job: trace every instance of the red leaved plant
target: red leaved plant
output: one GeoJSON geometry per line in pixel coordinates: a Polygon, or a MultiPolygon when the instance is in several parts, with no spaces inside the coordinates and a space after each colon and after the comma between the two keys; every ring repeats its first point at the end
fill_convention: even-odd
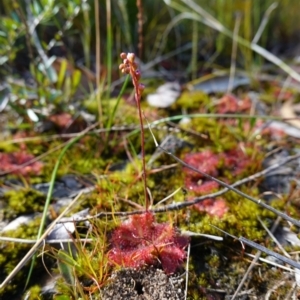
{"type": "Polygon", "coordinates": [[[170,223],[156,223],[154,215],[148,211],[140,215],[132,215],[127,221],[122,224],[113,232],[111,240],[111,249],[109,253],[109,260],[115,264],[126,267],[137,268],[142,267],[145,265],[156,265],[160,263],[164,271],[168,274],[174,273],[184,260],[186,257],[185,247],[190,243],[188,238],[180,235],[170,223]]]}
{"type": "Polygon", "coordinates": [[[141,106],[140,107],[141,96],[144,86],[139,83],[140,77],[140,72],[135,61],[135,55],[132,53],[122,53],[121,56],[123,62],[120,66],[121,73],[128,74],[131,76],[135,91],[135,100],[137,105],[140,122],[141,132],[142,166],[142,177],[144,185],[145,207],[145,212],[139,215],[134,215],[120,225],[113,231],[110,242],[111,246],[108,256],[111,263],[120,266],[132,268],[139,268],[148,265],[161,265],[164,271],[168,274],[174,273],[178,267],[186,257],[185,247],[189,244],[189,238],[180,235],[172,225],[168,223],[159,223],[155,222],[155,216],[149,210],[149,201],[147,193],[146,178],[145,149],[144,151],[144,133],[141,106]]]}
{"type": "MultiPolygon", "coordinates": [[[[218,166],[220,163],[220,157],[209,150],[208,150],[198,153],[187,154],[184,159],[187,164],[209,175],[216,177],[218,174],[218,166]]],[[[184,168],[185,178],[185,185],[187,189],[195,192],[196,194],[201,195],[209,193],[218,188],[219,184],[217,182],[208,179],[201,174],[187,168],[184,168]]]]}
{"type": "Polygon", "coordinates": [[[251,107],[251,102],[250,98],[240,99],[235,96],[231,94],[226,94],[218,101],[217,108],[217,113],[223,114],[230,113],[237,113],[244,112],[248,111],[251,107]]]}
{"type": "MultiPolygon", "coordinates": [[[[219,176],[226,171],[235,176],[243,172],[251,163],[251,161],[243,151],[239,149],[234,149],[218,154],[216,154],[209,150],[198,153],[187,154],[184,159],[187,164],[213,177],[219,176]]],[[[210,179],[208,179],[204,176],[187,168],[184,168],[185,178],[185,185],[188,190],[192,191],[197,195],[203,195],[211,193],[217,190],[220,184],[210,179]]],[[[199,211],[208,213],[213,216],[221,218],[229,209],[224,199],[220,198],[215,199],[207,199],[194,205],[194,208],[199,211]]]]}
{"type": "Polygon", "coordinates": [[[32,175],[37,175],[41,172],[43,165],[42,163],[38,161],[34,161],[34,156],[25,152],[26,151],[19,151],[21,152],[7,153],[0,153],[0,162],[1,160],[0,170],[4,173],[11,173],[19,175],[27,176],[32,175]]]}

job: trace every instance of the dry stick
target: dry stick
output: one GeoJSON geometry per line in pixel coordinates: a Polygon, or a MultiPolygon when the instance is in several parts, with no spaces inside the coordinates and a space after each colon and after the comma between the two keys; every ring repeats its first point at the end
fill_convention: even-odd
{"type": "Polygon", "coordinates": [[[297,262],[282,255],[270,250],[267,248],[261,245],[254,242],[243,237],[239,237],[239,241],[243,242],[243,243],[261,251],[278,259],[294,267],[295,268],[300,270],[300,263],[297,262]]]}
{"type": "MultiPolygon", "coordinates": [[[[291,273],[294,272],[294,273],[297,272],[293,269],[289,267],[285,266],[280,263],[280,264],[273,261],[271,261],[267,259],[260,257],[259,259],[260,261],[265,263],[271,266],[273,266],[277,268],[281,269],[285,271],[287,271],[291,273]]],[[[255,258],[255,255],[248,253],[243,253],[246,255],[252,258],[255,258]]],[[[238,238],[234,236],[234,239],[237,240],[238,240],[238,238]]],[[[226,232],[225,233],[226,235],[226,232]]]]}
{"type": "MultiPolygon", "coordinates": [[[[229,190],[233,191],[241,196],[242,196],[251,201],[265,208],[286,220],[299,227],[300,227],[300,222],[277,210],[272,207],[261,201],[261,199],[258,200],[244,193],[220,180],[210,175],[191,166],[186,163],[180,159],[170,152],[169,152],[158,144],[150,126],[148,126],[150,132],[155,143],[156,147],[158,147],[164,152],[173,158],[177,161],[182,165],[195,172],[205,177],[218,183],[229,190]]],[[[193,199],[195,200],[190,202],[193,202],[198,201],[200,197],[195,199],[193,199]]]]}
{"type": "MultiPolygon", "coordinates": [[[[49,141],[54,140],[60,138],[71,138],[78,135],[80,133],[68,133],[64,134],[59,134],[46,136],[42,136],[22,138],[15,139],[3,142],[6,144],[11,144],[25,142],[41,140],[45,141],[49,141]]],[[[136,133],[141,127],[134,124],[130,124],[123,126],[113,126],[110,128],[103,128],[90,132],[93,133],[101,133],[111,131],[129,131],[134,130],[136,133]]],[[[151,122],[151,127],[153,127],[164,130],[172,130],[165,126],[159,126],[159,124],[166,122],[172,124],[169,120],[169,118],[162,118],[155,121],[151,122]]],[[[288,118],[278,117],[262,116],[254,115],[250,118],[258,118],[275,120],[286,121],[300,119],[298,118],[288,118]]],[[[189,114],[185,115],[178,115],[171,118],[173,120],[179,120],[185,117],[191,118],[200,117],[207,117],[209,114],[189,114]]],[[[213,114],[214,117],[230,118],[237,117],[237,114],[213,114]]],[[[198,133],[186,129],[180,128],[176,128],[179,130],[188,132],[192,134],[198,135],[201,137],[207,138],[207,137],[198,133]]],[[[249,118],[249,115],[238,115],[239,118],[249,118]]],[[[145,124],[144,129],[149,128],[145,124]]]]}
{"type": "MultiPolygon", "coordinates": [[[[239,292],[247,277],[253,268],[260,257],[261,253],[263,252],[280,260],[300,270],[300,264],[297,262],[293,260],[268,249],[267,248],[256,243],[243,237],[238,238],[218,228],[213,225],[210,225],[213,227],[227,235],[233,237],[231,238],[238,239],[242,244],[246,244],[258,250],[259,250],[256,254],[249,267],[242,280],[234,294],[232,298],[230,299],[235,300],[236,296],[240,296],[244,292],[239,293],[239,292]]],[[[272,227],[271,231],[274,231],[275,229],[278,224],[280,217],[276,220],[276,226],[272,227]]],[[[284,269],[283,265],[279,267],[284,269]]],[[[267,260],[263,260],[263,261],[268,262],[267,260]]]]}
{"type": "Polygon", "coordinates": [[[277,218],[277,219],[273,227],[272,227],[270,231],[265,224],[263,222],[259,216],[257,216],[257,218],[264,229],[272,240],[276,244],[279,249],[286,257],[291,258],[291,257],[288,253],[279,242],[276,237],[275,237],[273,233],[275,232],[281,220],[281,218],[277,218]]]}
{"type": "MultiPolygon", "coordinates": [[[[300,227],[300,221],[298,221],[294,219],[272,207],[263,202],[261,199],[256,199],[248,195],[218,179],[210,175],[191,166],[186,163],[177,157],[160,146],[158,146],[160,149],[177,161],[184,166],[205,177],[218,183],[222,186],[251,201],[274,213],[279,216],[297,226],[300,227]]],[[[192,201],[193,202],[196,200],[192,201]]]]}
{"type": "Polygon", "coordinates": [[[231,300],[233,300],[238,296],[240,291],[244,284],[248,276],[260,258],[262,251],[258,250],[254,258],[251,262],[251,263],[248,268],[235,292],[231,300]]]}
{"type": "Polygon", "coordinates": [[[43,241],[58,222],[68,211],[82,195],[82,193],[80,193],[67,207],[56,220],[54,220],[41,237],[37,240],[35,244],[14,269],[12,271],[1,284],[0,286],[0,290],[6,286],[20,270],[29,259],[34,255],[36,251],[41,245],[43,241]]]}
{"type": "MultiPolygon", "coordinates": [[[[280,287],[284,286],[284,288],[286,288],[286,284],[288,280],[289,276],[289,274],[284,274],[283,278],[273,286],[270,288],[268,288],[268,290],[264,297],[265,300],[269,300],[272,294],[274,293],[275,295],[270,299],[274,299],[276,297],[278,300],[278,293],[276,293],[276,289],[277,291],[280,287]]],[[[292,298],[287,298],[290,299],[294,299],[292,298]]]]}
{"type": "MultiPolygon", "coordinates": [[[[215,198],[218,196],[222,195],[228,191],[231,190],[235,191],[234,187],[239,186],[243,184],[254,180],[265,175],[270,172],[287,163],[296,159],[300,158],[300,153],[295,155],[288,157],[284,159],[280,162],[269,167],[263,170],[248,177],[238,181],[231,185],[228,185],[222,182],[221,185],[225,186],[227,187],[217,192],[206,195],[200,197],[196,197],[193,201],[188,201],[177,203],[175,203],[158,208],[149,210],[154,213],[161,213],[163,212],[177,210],[189,207],[202,201],[209,198],[215,198]]],[[[98,218],[105,217],[109,215],[126,217],[127,216],[137,214],[142,214],[145,212],[140,210],[139,211],[125,212],[114,212],[112,213],[102,212],[93,216],[82,218],[79,220],[82,221],[92,219],[98,217],[98,218]]],[[[300,227],[300,222],[270,207],[275,214],[279,215],[283,218],[300,227]]],[[[261,202],[247,195],[246,195],[249,199],[257,204],[262,205],[263,202],[261,202]]],[[[185,166],[190,167],[181,160],[174,158],[185,166]]],[[[265,208],[269,209],[268,205],[264,204],[265,208]]],[[[216,178],[211,177],[213,181],[216,178]]],[[[155,139],[156,146],[158,145],[155,139]]],[[[165,149],[164,152],[168,153],[165,149]]],[[[240,193],[245,194],[237,190],[240,193]]],[[[194,170],[197,172],[199,170],[194,170]]]]}
{"type": "MultiPolygon", "coordinates": [[[[234,300],[238,294],[245,282],[248,276],[256,264],[258,260],[259,260],[262,253],[263,252],[259,250],[256,254],[250,265],[247,270],[235,292],[232,298],[232,300],[234,300]]],[[[258,219],[271,238],[273,239],[280,250],[284,253],[286,257],[290,258],[289,254],[288,254],[274,236],[273,234],[278,226],[281,219],[280,217],[277,218],[274,224],[270,230],[266,227],[260,218],[258,216],[258,219]]]]}
{"type": "MultiPolygon", "coordinates": [[[[75,133],[71,133],[57,134],[45,136],[40,136],[21,138],[13,139],[11,140],[3,141],[3,143],[8,144],[23,143],[37,141],[41,140],[44,141],[50,141],[58,139],[71,138],[78,136],[81,132],[77,132],[75,133]]],[[[110,128],[103,128],[92,131],[89,133],[103,133],[113,131],[128,131],[140,129],[140,127],[136,125],[132,124],[131,125],[125,126],[113,126],[110,128]]]]}
{"type": "Polygon", "coordinates": [[[187,251],[187,256],[186,269],[185,286],[184,297],[185,295],[185,300],[187,299],[188,289],[189,272],[188,269],[189,271],[189,261],[190,255],[191,243],[189,243],[187,251]]]}
{"type": "MultiPolygon", "coordinates": [[[[236,187],[248,182],[249,182],[261,177],[283,165],[293,160],[300,158],[300,153],[286,158],[282,160],[282,161],[267,168],[250,176],[235,182],[234,184],[230,185],[230,187],[236,187]]],[[[199,197],[197,197],[193,200],[188,202],[177,203],[166,206],[166,207],[155,210],[155,212],[161,212],[165,211],[162,209],[168,210],[172,210],[177,209],[184,208],[191,205],[196,204],[205,199],[210,198],[214,198],[222,195],[231,189],[227,187],[217,192],[199,197]]]]}

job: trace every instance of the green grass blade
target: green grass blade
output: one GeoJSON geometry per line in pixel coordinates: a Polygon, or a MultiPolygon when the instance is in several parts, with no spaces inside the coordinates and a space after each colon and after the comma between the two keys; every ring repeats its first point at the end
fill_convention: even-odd
{"type": "MultiPolygon", "coordinates": [[[[59,167],[62,160],[68,149],[73,145],[81,138],[82,138],[87,131],[85,129],[84,133],[80,134],[76,137],[71,140],[62,150],[59,156],[52,173],[51,178],[50,184],[44,208],[40,226],[38,231],[37,240],[39,240],[41,236],[44,229],[48,210],[53,192],[56,178],[59,167]]],[[[33,255],[30,268],[29,271],[26,281],[25,288],[27,287],[31,277],[33,270],[34,264],[36,259],[36,255],[33,255]]]]}
{"type": "Polygon", "coordinates": [[[110,114],[108,122],[106,127],[107,129],[111,129],[114,118],[118,107],[122,96],[126,88],[129,81],[130,77],[131,76],[127,75],[117,99],[116,103],[111,114],[110,114]]]}
{"type": "MultiPolygon", "coordinates": [[[[172,7],[185,14],[188,9],[192,10],[194,14],[190,14],[189,18],[192,19],[197,20],[229,37],[233,40],[233,33],[195,2],[191,0],[187,0],[183,2],[189,7],[184,7],[180,5],[173,1],[163,0],[167,5],[172,7]]],[[[300,82],[300,76],[297,72],[284,62],[276,56],[262,47],[257,44],[248,41],[238,35],[237,40],[239,44],[244,46],[259,54],[267,60],[271,62],[276,65],[284,71],[290,76],[297,81],[300,82]]]]}

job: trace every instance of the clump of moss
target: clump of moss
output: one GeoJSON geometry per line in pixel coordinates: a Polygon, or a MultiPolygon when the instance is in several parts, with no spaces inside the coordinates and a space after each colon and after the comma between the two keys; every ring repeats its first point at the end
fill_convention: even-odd
{"type": "Polygon", "coordinates": [[[33,189],[29,188],[21,188],[23,189],[7,191],[3,196],[2,199],[8,209],[4,209],[4,214],[6,218],[10,219],[23,214],[29,214],[38,212],[42,212],[44,207],[45,201],[46,199],[44,194],[33,189]]]}
{"type": "Polygon", "coordinates": [[[27,294],[29,295],[28,300],[32,300],[41,299],[41,287],[37,285],[32,286],[30,289],[29,289],[27,294]]]}
{"type": "Polygon", "coordinates": [[[199,110],[199,109],[207,106],[210,105],[211,101],[208,95],[201,91],[184,91],[174,105],[174,106],[186,109],[195,109],[199,110]]]}

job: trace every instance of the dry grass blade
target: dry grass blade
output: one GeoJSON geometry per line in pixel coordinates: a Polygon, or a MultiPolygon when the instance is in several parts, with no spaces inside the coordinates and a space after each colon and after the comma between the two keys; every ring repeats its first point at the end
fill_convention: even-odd
{"type": "Polygon", "coordinates": [[[272,231],[274,232],[274,230],[270,231],[258,216],[258,219],[263,227],[271,238],[275,243],[277,246],[286,257],[291,258],[291,257],[285,250],[273,234],[272,231]]]}
{"type": "Polygon", "coordinates": [[[4,288],[14,277],[22,268],[26,263],[35,253],[39,247],[40,247],[44,240],[54,227],[77,201],[81,196],[82,194],[81,192],[66,208],[56,220],[54,220],[41,237],[36,242],[32,248],[30,250],[19,263],[1,284],[0,289],[4,288]]]}
{"type": "Polygon", "coordinates": [[[270,16],[274,9],[275,10],[277,8],[278,4],[277,2],[273,2],[266,11],[264,15],[263,19],[256,33],[254,39],[253,37],[252,43],[256,44],[259,40],[268,22],[270,16]]]}
{"type": "Polygon", "coordinates": [[[300,263],[297,262],[293,260],[275,252],[265,247],[258,244],[243,237],[240,237],[239,240],[249,246],[261,251],[278,259],[285,263],[286,263],[294,267],[295,268],[300,270],[300,263]]]}
{"type": "MultiPolygon", "coordinates": [[[[233,33],[206,11],[195,2],[190,0],[180,0],[196,13],[199,15],[197,16],[191,16],[191,19],[196,19],[201,22],[218,31],[231,38],[233,38],[233,33]]],[[[269,61],[276,65],[288,74],[294,79],[300,83],[300,74],[299,74],[275,55],[258,45],[254,43],[250,43],[246,40],[238,36],[237,38],[237,42],[251,49],[269,61]]],[[[172,1],[164,0],[167,5],[172,6],[179,11],[186,10],[186,7],[184,7],[177,5],[172,1]]]]}
{"type": "Polygon", "coordinates": [[[188,291],[188,287],[189,271],[189,266],[190,252],[191,244],[189,244],[187,250],[186,268],[186,272],[185,285],[185,300],[187,299],[188,291]]]}
{"type": "MultiPolygon", "coordinates": [[[[48,240],[44,240],[45,244],[53,244],[62,243],[79,242],[83,242],[88,243],[94,241],[91,239],[54,239],[50,240],[46,239],[48,240]]],[[[26,239],[14,238],[2,236],[0,237],[0,241],[17,243],[26,244],[33,244],[37,243],[37,240],[26,239]]]]}
{"type": "Polygon", "coordinates": [[[161,200],[157,203],[156,204],[155,206],[159,206],[160,205],[164,202],[171,198],[177,193],[181,190],[181,187],[179,188],[169,195],[163,199],[161,200]]]}
{"type": "MultiPolygon", "coordinates": [[[[259,256],[259,261],[264,262],[277,268],[279,268],[286,271],[291,272],[295,272],[295,270],[292,270],[294,269],[288,267],[281,264],[279,264],[273,261],[271,261],[267,259],[260,257],[259,256]]],[[[255,258],[258,252],[254,255],[249,253],[246,253],[244,254],[252,258],[255,258]]]]}

